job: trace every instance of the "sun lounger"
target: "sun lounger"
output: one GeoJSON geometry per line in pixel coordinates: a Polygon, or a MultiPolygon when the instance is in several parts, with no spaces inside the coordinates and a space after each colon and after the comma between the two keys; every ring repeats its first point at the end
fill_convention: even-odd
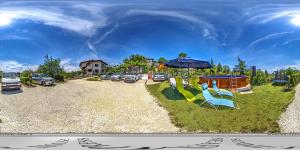
{"type": "Polygon", "coordinates": [[[202,83],[202,92],[203,96],[205,99],[206,100],[202,103],[206,103],[205,102],[209,104],[215,108],[216,110],[218,107],[219,106],[226,106],[232,108],[237,108],[234,106],[234,102],[230,100],[226,99],[221,99],[213,97],[208,90],[208,86],[205,82],[203,85],[202,83]]]}
{"type": "Polygon", "coordinates": [[[180,93],[185,97],[188,102],[192,102],[197,100],[200,99],[201,95],[202,94],[195,95],[197,96],[193,95],[190,91],[184,89],[184,87],[183,82],[181,77],[176,77],[176,87],[179,93],[180,93]]]}
{"type": "Polygon", "coordinates": [[[216,82],[214,79],[213,84],[213,89],[217,94],[222,95],[231,96],[232,98],[233,94],[233,93],[229,91],[223,89],[219,89],[216,84],[216,82]]]}
{"type": "MultiPolygon", "coordinates": [[[[174,89],[176,88],[176,82],[175,78],[171,78],[169,79],[171,87],[174,89]]],[[[186,81],[182,80],[182,83],[185,88],[188,84],[186,81]]]]}

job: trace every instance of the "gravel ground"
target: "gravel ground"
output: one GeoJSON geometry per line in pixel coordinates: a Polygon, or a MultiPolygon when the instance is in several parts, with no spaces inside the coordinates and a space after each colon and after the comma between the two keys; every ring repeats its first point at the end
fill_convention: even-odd
{"type": "Polygon", "coordinates": [[[298,86],[296,88],[296,92],[294,101],[290,104],[286,112],[282,114],[281,119],[280,117],[279,123],[281,130],[282,133],[300,133],[300,84],[298,84],[298,86]]]}
{"type": "Polygon", "coordinates": [[[0,117],[2,121],[0,125],[2,132],[41,133],[67,133],[71,132],[78,133],[88,133],[92,132],[97,133],[121,132],[130,133],[166,133],[179,132],[179,129],[174,126],[170,121],[167,111],[157,105],[154,98],[148,93],[144,85],[144,80],[133,84],[120,82],[104,81],[71,80],[65,83],[50,87],[43,87],[39,86],[32,88],[23,87],[21,92],[3,92],[0,95],[0,117]]]}

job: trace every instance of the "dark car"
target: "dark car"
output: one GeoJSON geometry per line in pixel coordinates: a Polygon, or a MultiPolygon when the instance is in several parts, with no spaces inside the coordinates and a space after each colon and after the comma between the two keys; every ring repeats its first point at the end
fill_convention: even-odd
{"type": "Polygon", "coordinates": [[[156,81],[154,82],[159,81],[165,81],[167,79],[167,75],[164,73],[154,73],[153,77],[153,81],[156,81]]]}

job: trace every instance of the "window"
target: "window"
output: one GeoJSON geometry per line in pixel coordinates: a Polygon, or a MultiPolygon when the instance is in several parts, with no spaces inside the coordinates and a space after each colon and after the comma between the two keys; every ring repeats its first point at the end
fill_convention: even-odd
{"type": "Polygon", "coordinates": [[[99,73],[99,70],[97,69],[95,69],[95,73],[99,73]]]}
{"type": "Polygon", "coordinates": [[[92,72],[92,69],[88,69],[88,72],[92,72]]]}
{"type": "Polygon", "coordinates": [[[95,64],[95,67],[98,67],[99,65],[100,64],[95,64]]]}

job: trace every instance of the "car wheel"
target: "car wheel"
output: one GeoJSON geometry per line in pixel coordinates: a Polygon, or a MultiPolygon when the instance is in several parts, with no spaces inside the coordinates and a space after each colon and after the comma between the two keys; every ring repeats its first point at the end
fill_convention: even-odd
{"type": "Polygon", "coordinates": [[[46,86],[46,84],[43,80],[41,83],[42,86],[46,86]]]}

